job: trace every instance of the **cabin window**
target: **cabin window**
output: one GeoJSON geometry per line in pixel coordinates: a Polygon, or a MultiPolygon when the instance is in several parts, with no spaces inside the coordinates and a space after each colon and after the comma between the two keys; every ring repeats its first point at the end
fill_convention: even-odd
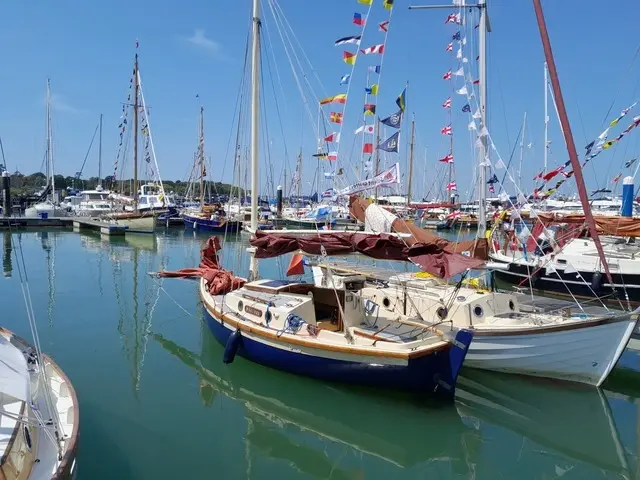
{"type": "Polygon", "coordinates": [[[439,319],[442,320],[446,319],[448,315],[448,309],[445,307],[439,307],[436,313],[439,319]]]}
{"type": "Polygon", "coordinates": [[[509,305],[508,303],[510,310],[514,311],[515,309],[515,304],[513,300],[509,300],[509,305]]]}
{"type": "Polygon", "coordinates": [[[483,313],[483,309],[480,305],[476,305],[473,310],[475,316],[480,317],[482,317],[483,313]]]}
{"type": "Polygon", "coordinates": [[[142,197],[140,198],[139,199],[139,203],[140,205],[147,204],[147,199],[146,197],[142,197]]]}
{"type": "Polygon", "coordinates": [[[560,264],[565,265],[567,264],[567,260],[563,259],[557,259],[557,263],[560,264]]]}
{"type": "Polygon", "coordinates": [[[243,310],[243,301],[241,300],[239,301],[238,302],[238,309],[241,313],[243,310]]]}
{"type": "Polygon", "coordinates": [[[389,298],[388,297],[384,297],[382,302],[384,307],[387,308],[389,308],[391,306],[391,302],[389,298]]]}

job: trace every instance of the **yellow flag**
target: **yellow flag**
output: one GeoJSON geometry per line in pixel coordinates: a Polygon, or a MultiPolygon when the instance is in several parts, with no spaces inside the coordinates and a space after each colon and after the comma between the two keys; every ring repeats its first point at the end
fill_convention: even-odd
{"type": "Polygon", "coordinates": [[[383,5],[385,9],[391,10],[393,7],[393,0],[383,0],[383,5]]]}
{"type": "Polygon", "coordinates": [[[366,5],[371,5],[373,0],[358,0],[358,3],[366,5]]]}

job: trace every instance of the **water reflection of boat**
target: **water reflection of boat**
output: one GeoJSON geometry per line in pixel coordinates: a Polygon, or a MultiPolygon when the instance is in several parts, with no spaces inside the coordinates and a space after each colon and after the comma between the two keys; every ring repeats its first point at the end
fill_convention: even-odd
{"type": "MultiPolygon", "coordinates": [[[[465,428],[455,408],[445,405],[433,409],[425,408],[424,399],[414,402],[404,395],[381,396],[379,392],[368,394],[366,390],[356,390],[346,387],[323,384],[308,379],[292,378],[284,373],[261,367],[240,359],[230,368],[220,364],[219,359],[222,354],[222,349],[203,326],[201,356],[156,333],[151,334],[166,350],[196,372],[200,379],[200,396],[206,406],[211,406],[219,394],[244,404],[245,415],[254,431],[246,437],[255,447],[279,458],[286,458],[300,468],[301,459],[296,449],[284,448],[290,441],[289,437],[305,432],[325,441],[339,443],[352,449],[353,453],[370,455],[400,467],[408,467],[421,462],[456,464],[455,469],[465,469],[461,447],[465,433],[474,431],[465,428]]],[[[324,478],[329,476],[321,463],[302,461],[306,469],[305,473],[324,478]]],[[[306,452],[307,459],[316,457],[317,453],[306,452]]]]}
{"type": "MultiPolygon", "coordinates": [[[[630,478],[630,470],[608,400],[601,389],[587,388],[577,384],[559,383],[543,379],[531,378],[475,370],[466,373],[459,379],[456,405],[462,417],[470,417],[511,430],[539,445],[548,448],[569,458],[598,468],[619,474],[626,478],[630,478]]],[[[539,449],[533,448],[522,455],[541,453],[539,449]]],[[[542,453],[543,457],[549,457],[548,453],[542,453]]],[[[576,476],[585,473],[576,471],[576,476]]],[[[571,476],[566,478],[582,478],[571,476]]]]}

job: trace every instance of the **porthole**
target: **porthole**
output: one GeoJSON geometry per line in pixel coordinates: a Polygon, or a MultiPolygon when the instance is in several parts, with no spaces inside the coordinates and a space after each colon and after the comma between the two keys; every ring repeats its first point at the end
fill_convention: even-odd
{"type": "Polygon", "coordinates": [[[267,309],[265,313],[265,320],[268,325],[271,320],[271,312],[267,309]]]}
{"type": "Polygon", "coordinates": [[[241,300],[239,301],[238,302],[238,311],[242,312],[243,310],[244,304],[243,306],[243,301],[241,300]]]}
{"type": "Polygon", "coordinates": [[[391,306],[391,302],[389,298],[388,297],[384,297],[383,302],[382,300],[383,305],[385,308],[389,308],[391,306]]]}
{"type": "Polygon", "coordinates": [[[446,319],[448,315],[448,309],[445,307],[439,307],[436,313],[439,319],[442,320],[446,319]]]}
{"type": "Polygon", "coordinates": [[[515,302],[514,304],[513,300],[509,300],[509,305],[508,303],[510,310],[514,311],[515,309],[515,302]]]}
{"type": "Polygon", "coordinates": [[[23,428],[23,432],[26,444],[28,449],[31,451],[32,447],[32,441],[30,433],[28,426],[25,425],[23,428]]]}
{"type": "Polygon", "coordinates": [[[474,315],[478,317],[482,317],[483,315],[483,309],[480,305],[476,305],[473,310],[474,315]]]}

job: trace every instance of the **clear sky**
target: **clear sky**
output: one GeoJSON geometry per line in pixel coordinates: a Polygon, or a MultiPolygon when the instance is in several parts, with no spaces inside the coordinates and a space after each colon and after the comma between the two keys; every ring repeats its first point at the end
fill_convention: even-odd
{"type": "MultiPolygon", "coordinates": [[[[140,41],[140,67],[146,101],[151,107],[151,128],[163,179],[185,179],[197,144],[197,119],[200,102],[205,106],[207,154],[212,157],[211,180],[231,180],[231,155],[225,156],[230,137],[236,133],[232,125],[251,10],[251,0],[173,2],[168,0],[29,2],[2,1],[0,37],[0,130],[9,169],[29,173],[40,170],[44,151],[44,102],[46,78],[50,76],[53,93],[56,172],[72,176],[80,167],[101,112],[104,116],[103,173],[111,173],[117,147],[120,110],[126,97],[136,38],[140,41]]],[[[618,0],[610,7],[597,0],[542,0],[578,151],[604,129],[606,112],[614,104],[609,120],[638,98],[639,59],[635,59],[640,4],[635,0],[618,0]]],[[[395,99],[408,80],[407,111],[416,118],[416,159],[413,184],[418,196],[428,190],[439,168],[436,160],[447,154],[448,140],[439,133],[448,120],[441,104],[450,94],[450,85],[441,78],[449,68],[456,68],[455,56],[444,51],[457,27],[443,24],[449,11],[408,11],[409,0],[396,0],[387,41],[376,111],[383,117],[396,111],[395,99]]],[[[543,53],[530,0],[488,0],[492,31],[489,35],[489,129],[506,163],[526,110],[528,121],[525,142],[534,144],[525,153],[523,180],[526,186],[542,167],[543,137],[543,53]]],[[[265,38],[263,45],[270,50],[275,88],[265,70],[265,107],[271,160],[277,184],[285,161],[294,166],[296,153],[303,148],[305,183],[310,182],[315,167],[316,135],[299,93],[267,1],[263,1],[263,20],[271,41],[265,38]]],[[[333,47],[337,38],[360,33],[352,21],[354,12],[366,13],[367,8],[353,0],[277,0],[312,67],[304,70],[319,97],[345,92],[338,80],[351,69],[342,60],[343,50],[355,51],[355,46],[333,47]]],[[[360,162],[360,138],[354,145],[353,130],[361,123],[366,66],[379,63],[380,55],[358,57],[351,83],[341,146],[342,165],[353,180],[352,166],[360,162]]],[[[617,147],[599,156],[586,172],[590,187],[604,187],[621,170],[625,161],[639,154],[640,129],[629,134],[617,147]]],[[[468,114],[460,111],[465,101],[454,94],[453,119],[457,179],[462,194],[473,181],[472,143],[467,130],[468,114]]],[[[388,16],[380,0],[375,0],[361,47],[381,43],[384,37],[376,26],[388,16]]],[[[551,167],[568,158],[551,104],[550,136],[552,143],[551,167]]],[[[409,122],[404,121],[400,155],[389,154],[387,162],[399,160],[405,173],[409,122]]],[[[97,174],[97,150],[93,150],[84,172],[85,177],[97,174]]],[[[467,55],[473,65],[476,39],[468,33],[467,55]]],[[[617,127],[621,131],[640,110],[640,105],[617,127]]],[[[264,186],[267,158],[261,157],[261,177],[264,186]]],[[[315,113],[318,99],[308,97],[310,107],[315,113]]]]}

